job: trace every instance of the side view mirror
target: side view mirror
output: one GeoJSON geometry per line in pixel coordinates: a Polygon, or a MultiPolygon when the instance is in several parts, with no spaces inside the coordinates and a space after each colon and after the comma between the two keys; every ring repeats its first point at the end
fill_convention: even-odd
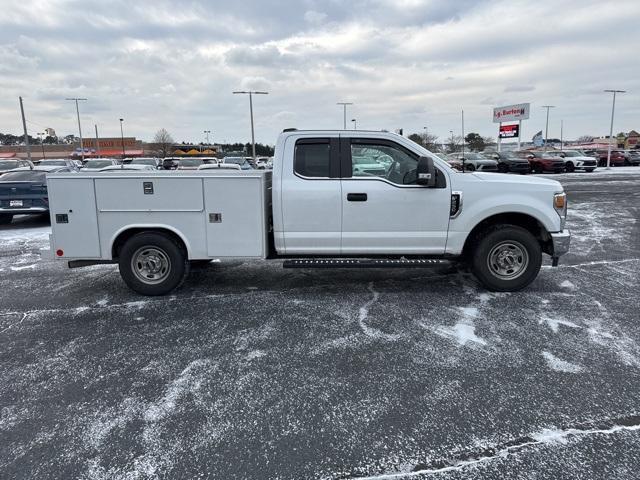
{"type": "Polygon", "coordinates": [[[436,170],[432,158],[423,156],[418,159],[417,172],[417,178],[416,183],[428,187],[436,187],[436,170]]]}

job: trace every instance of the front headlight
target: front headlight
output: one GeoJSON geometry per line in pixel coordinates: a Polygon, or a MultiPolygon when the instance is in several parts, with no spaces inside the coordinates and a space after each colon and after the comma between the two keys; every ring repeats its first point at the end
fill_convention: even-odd
{"type": "Polygon", "coordinates": [[[565,225],[566,221],[568,203],[566,193],[562,192],[564,193],[559,193],[554,195],[553,205],[561,220],[561,230],[564,230],[565,225]]]}

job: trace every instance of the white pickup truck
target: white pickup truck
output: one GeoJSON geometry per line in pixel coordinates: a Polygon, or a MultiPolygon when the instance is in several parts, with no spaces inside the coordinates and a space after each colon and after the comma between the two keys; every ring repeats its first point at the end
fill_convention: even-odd
{"type": "Polygon", "coordinates": [[[543,252],[552,257],[554,266],[569,249],[570,234],[565,228],[567,200],[561,184],[552,180],[493,173],[464,173],[455,171],[435,155],[402,136],[387,132],[357,131],[301,131],[288,128],[277,139],[273,171],[241,171],[219,170],[79,173],[49,175],[48,186],[52,227],[51,247],[56,258],[69,261],[70,268],[100,263],[118,263],[122,278],[134,291],[146,295],[163,295],[178,287],[187,275],[192,262],[239,257],[282,261],[285,268],[423,267],[448,260],[463,260],[488,290],[516,291],[530,284],[539,272],[543,252]]]}

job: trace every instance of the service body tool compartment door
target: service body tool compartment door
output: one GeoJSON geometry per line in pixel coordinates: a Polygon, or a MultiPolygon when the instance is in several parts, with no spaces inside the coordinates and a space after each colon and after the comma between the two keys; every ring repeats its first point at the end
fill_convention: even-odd
{"type": "Polygon", "coordinates": [[[53,239],[53,254],[60,249],[64,254],[58,258],[71,259],[89,259],[100,258],[100,247],[93,178],[79,178],[75,173],[72,178],[48,178],[48,192],[53,239]]]}
{"type": "Polygon", "coordinates": [[[104,172],[95,181],[100,233],[102,238],[102,254],[104,258],[111,258],[111,247],[118,234],[129,228],[151,229],[152,228],[172,231],[183,239],[190,258],[207,258],[206,248],[203,206],[202,178],[158,173],[153,175],[141,176],[131,173],[123,174],[104,172]]]}
{"type": "Polygon", "coordinates": [[[266,256],[267,229],[266,208],[265,202],[268,194],[266,189],[270,187],[270,180],[265,186],[266,174],[263,176],[235,173],[228,176],[212,177],[204,177],[205,216],[207,239],[207,252],[209,257],[258,257],[262,258],[266,256]]]}

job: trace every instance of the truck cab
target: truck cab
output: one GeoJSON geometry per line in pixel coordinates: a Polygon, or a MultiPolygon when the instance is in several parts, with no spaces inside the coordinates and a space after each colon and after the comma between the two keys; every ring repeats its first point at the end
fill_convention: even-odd
{"type": "Polygon", "coordinates": [[[285,267],[310,268],[397,267],[424,266],[428,260],[455,260],[467,264],[485,287],[499,291],[513,291],[526,287],[538,274],[544,252],[552,257],[554,266],[560,256],[568,251],[570,236],[564,225],[567,211],[566,195],[558,182],[541,178],[477,172],[458,172],[435,155],[402,136],[384,131],[312,131],[286,130],[277,139],[273,170],[230,171],[152,172],[102,175],[80,185],[79,179],[61,175],[49,177],[53,233],[51,243],[57,257],[69,260],[72,266],[101,262],[117,262],[125,282],[138,293],[154,295],[167,293],[179,285],[189,269],[190,262],[229,257],[245,257],[282,260],[285,267]],[[80,229],[90,229],[81,244],[74,244],[80,229]],[[72,212],[71,205],[82,202],[83,206],[72,212]]]}

